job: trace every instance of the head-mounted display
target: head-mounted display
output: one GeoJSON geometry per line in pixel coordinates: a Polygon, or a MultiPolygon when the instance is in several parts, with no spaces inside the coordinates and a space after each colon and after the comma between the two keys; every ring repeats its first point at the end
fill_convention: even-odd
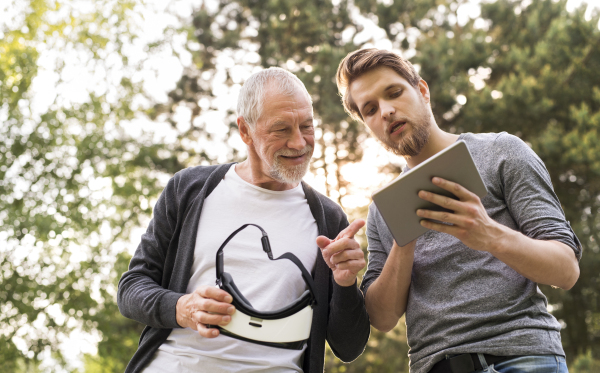
{"type": "Polygon", "coordinates": [[[216,253],[216,284],[231,295],[233,299],[232,303],[237,311],[232,315],[231,322],[225,326],[211,326],[218,328],[222,334],[238,339],[267,346],[290,349],[301,349],[305,341],[309,338],[312,321],[313,307],[317,305],[313,279],[300,260],[293,254],[289,252],[283,254],[277,258],[273,258],[267,233],[259,226],[255,224],[245,224],[232,233],[223,243],[216,253]],[[300,269],[303,278],[308,288],[298,299],[285,307],[274,311],[261,311],[254,309],[250,302],[245,298],[234,282],[232,276],[224,271],[223,249],[235,235],[250,225],[257,227],[262,233],[261,243],[270,260],[289,259],[300,269]]]}

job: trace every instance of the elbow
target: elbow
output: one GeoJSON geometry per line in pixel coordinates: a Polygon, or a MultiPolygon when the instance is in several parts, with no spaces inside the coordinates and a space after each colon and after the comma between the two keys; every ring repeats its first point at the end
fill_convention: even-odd
{"type": "Polygon", "coordinates": [[[121,288],[119,287],[117,294],[117,305],[120,312],[124,317],[128,317],[128,313],[123,300],[123,296],[121,288]]]}
{"type": "Polygon", "coordinates": [[[346,363],[350,363],[355,360],[363,353],[366,346],[366,341],[365,343],[361,348],[353,349],[355,350],[341,351],[334,351],[334,355],[343,362],[346,363]]]}
{"type": "Polygon", "coordinates": [[[580,270],[578,264],[579,263],[575,260],[573,267],[569,272],[567,277],[561,287],[560,285],[559,287],[565,290],[570,290],[576,283],[578,279],[580,274],[580,270]]]}
{"type": "Polygon", "coordinates": [[[367,293],[365,302],[371,326],[379,331],[387,333],[388,332],[395,328],[400,318],[404,315],[405,309],[391,309],[377,302],[372,298],[372,294],[367,293]]]}
{"type": "Polygon", "coordinates": [[[127,318],[131,318],[131,316],[126,305],[126,291],[123,284],[121,279],[118,285],[117,294],[117,305],[120,312],[123,316],[127,318]]]}
{"type": "Polygon", "coordinates": [[[381,314],[377,315],[373,312],[374,313],[369,315],[371,326],[372,326],[379,331],[386,333],[390,331],[395,328],[399,320],[404,313],[399,315],[390,312],[386,315],[381,314]]]}
{"type": "Polygon", "coordinates": [[[371,320],[371,325],[376,329],[379,331],[386,333],[394,329],[398,322],[399,318],[398,318],[394,320],[389,320],[381,321],[383,320],[374,321],[376,320],[371,320]]]}

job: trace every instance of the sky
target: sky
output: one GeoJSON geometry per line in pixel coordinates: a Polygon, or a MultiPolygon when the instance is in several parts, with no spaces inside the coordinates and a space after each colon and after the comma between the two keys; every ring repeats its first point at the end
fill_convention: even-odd
{"type": "MultiPolygon", "coordinates": [[[[126,70],[117,56],[108,54],[101,65],[90,64],[90,57],[81,51],[66,45],[40,45],[39,73],[33,82],[31,100],[32,116],[36,117],[45,112],[58,97],[61,102],[77,103],[90,92],[118,96],[116,89],[122,77],[130,75],[133,80],[142,82],[154,102],[166,102],[168,92],[172,90],[186,67],[191,64],[191,56],[184,46],[186,35],[174,35],[171,43],[150,53],[145,50],[145,45],[164,38],[166,28],[179,26],[180,19],[186,19],[202,0],[179,0],[173,1],[147,0],[135,8],[138,38],[127,46],[127,53],[132,63],[141,62],[141,68],[137,71],[126,70]],[[67,65],[61,77],[54,72],[58,60],[65,60],[67,65]]],[[[260,67],[252,66],[259,61],[258,53],[250,48],[241,58],[249,64],[235,65],[240,56],[222,53],[217,62],[219,69],[213,81],[213,91],[217,96],[212,110],[208,110],[198,119],[213,136],[213,141],[189,145],[205,149],[212,158],[220,162],[226,161],[228,148],[233,146],[245,155],[244,144],[236,137],[226,141],[227,127],[224,120],[226,111],[232,109],[244,80],[260,67]],[[225,84],[225,68],[230,69],[235,84],[231,87],[225,84]]],[[[347,165],[340,172],[351,185],[351,189],[342,199],[343,208],[353,209],[369,204],[371,194],[375,189],[391,180],[393,176],[379,172],[380,167],[390,163],[401,166],[404,160],[387,152],[370,136],[362,144],[364,155],[361,162],[347,165]]],[[[82,362],[77,358],[84,353],[94,354],[99,336],[77,331],[64,339],[61,346],[73,367],[82,367],[82,362]]],[[[177,133],[169,124],[140,117],[126,125],[127,132],[132,136],[139,136],[144,132],[151,133],[156,141],[174,141],[177,133]]],[[[392,44],[373,19],[361,15],[356,11],[352,14],[364,27],[363,31],[353,36],[355,42],[384,49],[392,49],[392,44]]],[[[0,30],[22,27],[19,23],[26,3],[18,0],[0,1],[0,30]]],[[[457,22],[461,24],[480,15],[479,0],[469,0],[457,9],[457,22]]],[[[73,0],[63,13],[58,12],[55,17],[65,17],[75,10],[83,14],[91,11],[90,2],[85,0],[73,0]]],[[[600,8],[600,0],[568,0],[567,10],[571,10],[583,3],[589,4],[585,17],[590,17],[592,10],[600,8]]],[[[324,192],[326,180],[321,173],[308,173],[305,180],[317,190],[324,192]]],[[[190,110],[182,107],[176,116],[178,131],[185,131],[189,126],[190,110]]],[[[484,84],[489,72],[481,70],[472,80],[473,84],[484,84]]],[[[141,227],[131,233],[131,242],[137,241],[145,227],[141,227]]],[[[55,362],[49,356],[45,361],[46,367],[52,367],[55,362]]],[[[140,100],[140,107],[148,107],[153,102],[140,100]]],[[[205,4],[208,8],[215,7],[216,2],[207,0],[205,4]]],[[[407,58],[415,51],[402,51],[407,58]]],[[[383,4],[392,0],[377,0],[383,4]]],[[[137,245],[128,245],[131,251],[137,245]]],[[[408,39],[418,37],[410,34],[408,39]]]]}

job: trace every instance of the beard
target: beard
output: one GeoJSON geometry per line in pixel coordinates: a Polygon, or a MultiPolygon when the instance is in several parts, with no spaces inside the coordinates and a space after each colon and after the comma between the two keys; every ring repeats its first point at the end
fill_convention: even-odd
{"type": "MultiPolygon", "coordinates": [[[[400,141],[396,142],[392,140],[386,127],[386,133],[382,136],[376,136],[376,137],[385,149],[397,155],[408,159],[419,154],[423,148],[427,143],[429,139],[430,133],[431,113],[425,107],[421,111],[413,121],[406,121],[406,126],[404,131],[402,131],[400,141]],[[406,134],[406,129],[410,128],[410,134],[406,134]]],[[[389,123],[393,123],[399,119],[393,117],[389,119],[389,123]]]]}
{"type": "Polygon", "coordinates": [[[301,150],[285,149],[281,149],[276,152],[273,157],[273,161],[269,173],[272,178],[280,182],[292,184],[295,184],[300,182],[308,170],[313,151],[313,147],[311,145],[307,145],[301,150]],[[304,154],[308,154],[305,161],[301,164],[290,166],[284,165],[281,160],[280,156],[296,157],[304,154]]]}

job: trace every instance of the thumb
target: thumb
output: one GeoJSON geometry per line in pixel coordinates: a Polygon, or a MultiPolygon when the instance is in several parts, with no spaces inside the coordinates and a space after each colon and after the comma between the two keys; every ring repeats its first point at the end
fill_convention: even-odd
{"type": "Polygon", "coordinates": [[[365,220],[363,219],[358,219],[354,221],[339,234],[340,239],[341,238],[353,238],[356,233],[365,225],[365,220]]]}
{"type": "Polygon", "coordinates": [[[318,236],[316,240],[316,242],[320,249],[323,249],[328,246],[331,242],[332,241],[328,238],[324,236],[318,236]]]}

